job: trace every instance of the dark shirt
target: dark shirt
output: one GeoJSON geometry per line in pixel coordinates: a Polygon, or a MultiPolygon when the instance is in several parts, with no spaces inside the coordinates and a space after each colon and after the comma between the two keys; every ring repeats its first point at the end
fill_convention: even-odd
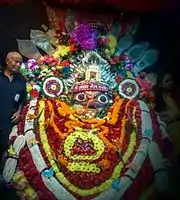
{"type": "Polygon", "coordinates": [[[18,73],[14,75],[14,77],[12,81],[11,82],[7,76],[5,76],[1,71],[0,74],[0,129],[6,128],[11,125],[11,118],[13,114],[13,113],[17,111],[20,105],[26,101],[26,82],[24,78],[21,74],[18,73]]]}

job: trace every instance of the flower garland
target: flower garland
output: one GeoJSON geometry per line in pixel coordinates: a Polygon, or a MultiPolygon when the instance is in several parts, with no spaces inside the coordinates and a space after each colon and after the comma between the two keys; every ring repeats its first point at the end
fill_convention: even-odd
{"type": "Polygon", "coordinates": [[[80,24],[68,35],[58,34],[59,45],[54,53],[50,56],[44,56],[37,60],[31,59],[19,68],[27,80],[27,89],[30,102],[23,112],[24,117],[20,124],[13,129],[11,136],[11,145],[7,153],[13,158],[8,158],[5,166],[4,175],[7,181],[11,181],[20,193],[21,199],[58,200],[64,199],[69,200],[100,200],[109,199],[118,200],[122,198],[137,199],[141,192],[141,183],[145,187],[149,182],[152,169],[156,170],[164,165],[158,165],[157,158],[163,159],[155,140],[161,145],[160,133],[158,129],[158,120],[145,104],[139,98],[151,106],[154,96],[150,93],[151,87],[144,74],[137,74],[138,69],[133,60],[125,54],[119,55],[122,51],[120,45],[122,40],[109,32],[105,35],[100,31],[91,27],[87,24],[80,24]],[[87,99],[74,101],[76,96],[82,91],[87,94],[87,99]],[[94,100],[98,102],[96,108],[91,108],[89,103],[85,106],[86,101],[94,100]],[[104,99],[104,103],[99,94],[105,92],[104,99]],[[150,175],[144,171],[149,169],[150,175]],[[152,167],[148,166],[150,160],[152,167]],[[157,134],[156,139],[153,133],[157,134]]]}
{"type": "MultiPolygon", "coordinates": [[[[89,190],[82,190],[69,183],[69,181],[64,176],[58,169],[56,163],[54,163],[54,158],[50,152],[49,150],[51,149],[49,145],[47,137],[45,131],[43,121],[45,121],[41,119],[40,128],[41,141],[44,145],[43,147],[46,152],[46,154],[52,166],[59,181],[64,184],[68,186],[69,190],[70,190],[82,196],[93,195],[91,194],[97,193],[97,189],[100,193],[100,191],[103,191],[109,187],[110,187],[111,183],[109,181],[105,181],[107,182],[101,184],[101,186],[94,188],[93,188],[89,190]]],[[[124,162],[127,162],[128,158],[132,153],[134,148],[133,149],[133,144],[135,144],[135,135],[137,134],[133,133],[132,133],[130,137],[131,145],[129,146],[127,151],[123,157],[124,162]],[[132,142],[133,140],[134,142],[132,142]]],[[[116,172],[122,171],[121,170],[123,166],[121,161],[119,163],[116,167],[112,176],[110,180],[112,179],[112,180],[117,176],[119,176],[119,173],[116,172]]],[[[41,101],[40,104],[41,110],[45,106],[44,102],[41,101]]]]}
{"type": "Polygon", "coordinates": [[[9,146],[12,145],[12,144],[17,136],[21,134],[23,134],[25,122],[25,118],[22,116],[26,116],[26,112],[27,113],[29,108],[29,104],[25,105],[23,109],[21,114],[20,121],[18,124],[19,125],[15,125],[12,130],[9,136],[8,146],[9,144],[9,146]]]}
{"type": "MultiPolygon", "coordinates": [[[[38,170],[37,170],[34,162],[31,157],[31,155],[30,148],[29,149],[27,145],[26,147],[21,150],[20,155],[21,160],[20,158],[18,165],[17,173],[23,173],[23,176],[21,176],[17,179],[15,177],[14,182],[15,186],[19,184],[15,181],[18,181],[23,182],[23,177],[24,175],[26,177],[27,181],[32,187],[36,189],[36,194],[31,194],[33,195],[26,198],[32,199],[34,195],[35,196],[38,196],[38,199],[42,199],[46,200],[51,199],[55,199],[51,192],[46,189],[40,175],[38,170]]],[[[29,111],[26,116],[26,119],[29,118],[28,114],[32,114],[32,111],[36,108],[36,104],[33,99],[32,101],[30,101],[29,111]]],[[[33,130],[28,128],[33,125],[33,124],[32,120],[35,120],[33,119],[27,121],[24,127],[24,132],[27,132],[28,134],[27,130],[33,130]],[[28,124],[29,122],[29,126],[28,124]]],[[[33,147],[33,143],[35,146],[38,144],[34,143],[31,139],[27,142],[29,146],[29,147],[33,147]]],[[[25,192],[29,191],[25,189],[24,189],[21,194],[21,195],[26,196],[29,194],[25,192]]]]}
{"type": "MultiPolygon", "coordinates": [[[[109,118],[105,117],[106,120],[102,119],[100,121],[104,122],[99,124],[99,119],[91,119],[90,122],[97,123],[99,128],[106,126],[108,122],[112,122],[111,120],[112,116],[116,116],[115,113],[116,113],[118,118],[117,120],[114,120],[113,126],[119,126],[121,121],[121,129],[117,129],[121,137],[124,138],[125,144],[114,142],[113,144],[121,147],[122,153],[122,159],[118,161],[117,165],[107,181],[103,182],[100,186],[94,188],[94,185],[92,184],[88,187],[84,188],[81,186],[76,184],[73,180],[69,178],[66,172],[67,170],[74,176],[78,167],[83,172],[87,174],[91,171],[94,173],[98,173],[98,177],[101,171],[95,171],[100,169],[105,172],[108,171],[110,166],[109,161],[114,162],[110,157],[98,161],[99,165],[92,164],[90,168],[87,162],[82,162],[82,166],[76,163],[70,163],[67,158],[70,157],[74,160],[85,160],[84,153],[82,155],[78,153],[79,158],[75,157],[71,154],[70,149],[73,149],[73,144],[76,138],[84,140],[88,139],[95,142],[97,145],[101,143],[105,147],[104,151],[108,151],[106,150],[110,147],[112,152],[112,147],[107,145],[104,141],[99,143],[99,139],[94,135],[93,137],[94,132],[88,132],[84,133],[85,129],[80,128],[76,131],[72,133],[67,131],[67,135],[65,138],[61,138],[62,143],[64,147],[64,158],[62,153],[58,160],[60,165],[56,164],[54,150],[51,145],[51,141],[55,140],[49,136],[47,127],[46,120],[49,116],[52,118],[50,110],[54,110],[54,115],[59,115],[62,119],[62,112],[59,112],[58,108],[59,108],[59,103],[62,104],[62,107],[66,107],[66,111],[71,112],[72,114],[71,118],[76,119],[73,109],[68,108],[68,106],[62,102],[58,100],[52,101],[57,107],[53,107],[49,100],[41,100],[39,103],[39,114],[44,108],[48,115],[42,113],[43,118],[40,117],[39,122],[39,130],[38,136],[40,139],[40,146],[43,145],[43,151],[47,154],[42,156],[49,159],[45,162],[50,162],[50,166],[52,166],[56,176],[60,182],[68,188],[68,190],[80,196],[87,196],[87,200],[91,195],[96,195],[100,192],[106,191],[110,187],[114,180],[117,180],[120,175],[121,179],[124,175],[125,177],[128,172],[132,175],[129,170],[125,170],[125,165],[133,161],[137,156],[133,157],[132,150],[135,154],[134,150],[139,148],[138,152],[144,151],[141,147],[139,140],[141,138],[141,134],[136,135],[135,132],[131,132],[129,140],[129,144],[126,151],[124,148],[127,144],[123,131],[125,125],[123,121],[124,116],[130,117],[134,125],[137,126],[137,132],[140,133],[142,132],[142,142],[144,139],[147,143],[152,138],[152,134],[147,132],[147,128],[151,129],[151,121],[147,121],[145,127],[141,121],[147,114],[149,117],[148,110],[146,113],[147,108],[140,101],[141,110],[136,101],[120,100],[116,99],[115,103],[110,108],[108,112],[109,114],[109,118]],[[117,112],[117,107],[115,106],[119,106],[119,111],[117,112]],[[129,115],[130,112],[132,115],[132,119],[129,115]],[[117,113],[123,113],[123,115],[117,114],[117,113]],[[63,167],[61,165],[64,161],[63,167]],[[74,138],[74,141],[71,140],[74,138]],[[148,140],[145,138],[149,138],[148,140]]],[[[28,192],[36,196],[32,189],[30,188],[27,190],[22,189],[22,194],[28,195],[28,192]]],[[[64,123],[69,120],[70,114],[65,115],[64,123]]],[[[24,168],[22,170],[27,178],[29,176],[24,168]]],[[[136,195],[138,196],[142,190],[139,189],[139,192],[136,191],[136,195]]],[[[106,130],[106,133],[109,133],[111,125],[106,130]]],[[[21,152],[24,154],[20,156],[22,157],[27,156],[27,153],[21,152]]],[[[112,141],[110,135],[108,134],[107,138],[109,137],[108,141],[112,141]]],[[[35,181],[31,179],[28,182],[32,184],[35,181]]],[[[90,160],[96,159],[96,157],[89,157],[90,160]]],[[[87,123],[87,119],[80,123],[87,123]]],[[[95,148],[95,150],[99,151],[100,147],[95,148]]],[[[42,191],[42,185],[38,188],[42,191]]],[[[37,192],[37,182],[35,185],[37,192]]],[[[143,172],[140,177],[144,176],[143,172]]],[[[29,119],[29,115],[27,112],[27,116],[29,119]]],[[[27,158],[23,161],[27,162],[27,158]]],[[[139,172],[139,168],[135,173],[139,172]]],[[[137,188],[133,183],[133,187],[137,188]]],[[[61,127],[57,126],[58,130],[61,127]]],[[[28,164],[22,163],[26,166],[28,164]]],[[[141,180],[138,177],[137,180],[141,180]]],[[[24,180],[22,179],[22,185],[24,180]]],[[[37,180],[40,181],[39,177],[37,180]]],[[[90,155],[94,153],[91,152],[90,155]]],[[[141,161],[143,161],[142,156],[141,161]]],[[[148,175],[147,180],[150,175],[148,175]]],[[[114,133],[116,134],[116,130],[114,133]]],[[[59,148],[55,148],[56,150],[59,148]]],[[[29,164],[32,162],[28,162],[29,164]]]]}
{"type": "Polygon", "coordinates": [[[14,186],[18,191],[19,196],[23,199],[30,199],[35,200],[37,199],[37,195],[35,191],[29,184],[29,183],[23,173],[19,171],[18,173],[17,171],[13,178],[14,186]]]}

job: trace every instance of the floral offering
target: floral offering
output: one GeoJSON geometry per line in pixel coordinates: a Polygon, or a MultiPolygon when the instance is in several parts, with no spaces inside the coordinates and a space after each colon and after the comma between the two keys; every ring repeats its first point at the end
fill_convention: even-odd
{"type": "MultiPolygon", "coordinates": [[[[102,33],[97,29],[92,28],[89,24],[82,24],[74,28],[71,34],[67,35],[52,54],[43,56],[39,59],[29,59],[27,63],[23,64],[20,69],[27,80],[28,103],[23,111],[21,123],[14,127],[10,136],[8,154],[3,173],[4,179],[17,189],[21,199],[48,200],[117,200],[121,199],[134,200],[138,199],[149,186],[154,175],[154,183],[158,186],[160,178],[167,176],[168,162],[164,162],[163,153],[164,148],[163,143],[167,136],[159,121],[152,107],[153,99],[151,95],[151,82],[145,79],[146,75],[142,76],[138,67],[143,58],[135,59],[131,58],[130,50],[121,52],[121,43],[112,33],[102,33]]],[[[166,185],[161,182],[161,189],[166,190],[166,185]]]]}

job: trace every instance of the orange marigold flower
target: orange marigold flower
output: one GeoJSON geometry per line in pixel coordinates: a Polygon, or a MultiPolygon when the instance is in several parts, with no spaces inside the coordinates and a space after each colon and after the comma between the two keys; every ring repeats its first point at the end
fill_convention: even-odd
{"type": "Polygon", "coordinates": [[[59,163],[60,163],[65,166],[69,165],[68,164],[68,161],[66,157],[62,155],[58,155],[58,159],[59,163]]]}
{"type": "Polygon", "coordinates": [[[101,169],[103,170],[107,170],[110,166],[110,164],[108,160],[106,159],[104,159],[102,160],[98,163],[101,169]]]}

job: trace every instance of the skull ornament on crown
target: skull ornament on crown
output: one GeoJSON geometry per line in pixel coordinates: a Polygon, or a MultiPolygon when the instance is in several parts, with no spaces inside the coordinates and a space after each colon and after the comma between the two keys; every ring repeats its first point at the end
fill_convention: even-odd
{"type": "MultiPolygon", "coordinates": [[[[59,41],[59,45],[52,55],[44,56],[36,60],[32,58],[25,64],[21,66],[21,70],[27,79],[27,87],[29,102],[24,109],[21,122],[13,128],[9,142],[9,147],[3,173],[4,179],[17,189],[21,199],[28,199],[51,200],[55,199],[64,200],[100,200],[139,199],[143,192],[148,188],[153,176],[156,188],[162,192],[167,190],[166,180],[168,167],[163,158],[163,150],[162,141],[169,138],[155,113],[152,106],[153,100],[151,93],[152,79],[139,72],[144,68],[154,63],[157,57],[157,52],[149,48],[147,44],[132,45],[132,37],[137,27],[135,23],[125,34],[118,38],[111,31],[102,34],[87,24],[76,26],[70,36],[64,36],[59,41]],[[136,55],[135,51],[140,52],[136,55]]],[[[50,43],[48,49],[46,40],[38,35],[33,35],[33,41],[28,42],[38,41],[38,45],[45,51],[53,48],[50,43]]],[[[23,54],[27,54],[27,48],[26,52],[21,48],[23,54]]],[[[23,41],[18,43],[21,47],[23,41]]]]}

